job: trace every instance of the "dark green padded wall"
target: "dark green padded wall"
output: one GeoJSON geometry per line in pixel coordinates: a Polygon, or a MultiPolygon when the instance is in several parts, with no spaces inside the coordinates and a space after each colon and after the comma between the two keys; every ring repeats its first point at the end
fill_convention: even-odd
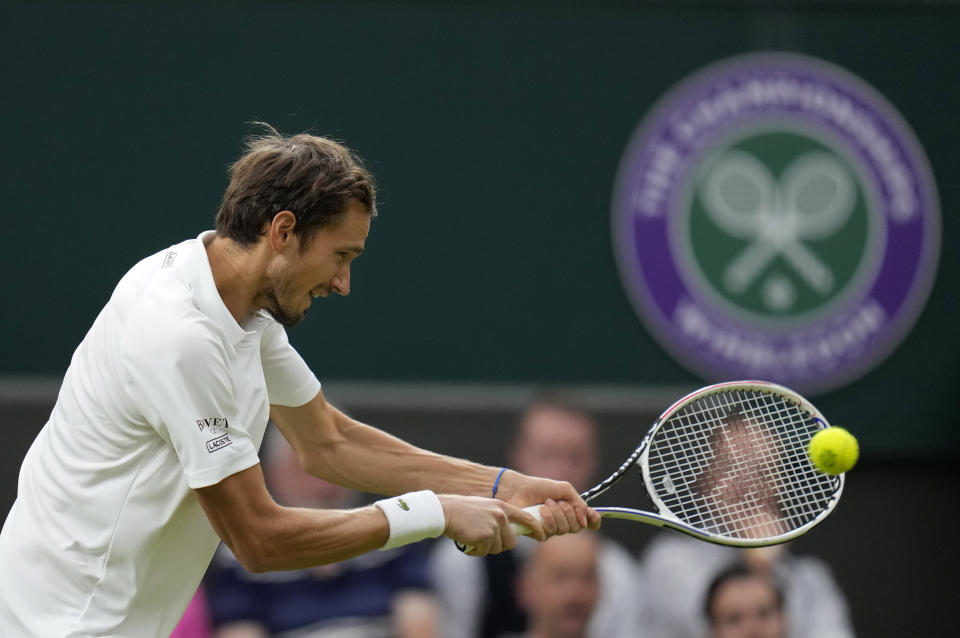
{"type": "Polygon", "coordinates": [[[958,450],[960,428],[948,404],[960,374],[957,237],[960,94],[958,88],[960,12],[951,8],[857,9],[763,10],[729,3],[709,9],[626,3],[175,3],[161,7],[109,2],[38,3],[8,5],[0,25],[3,78],[0,117],[4,294],[0,374],[59,374],[121,274],[139,258],[210,227],[232,161],[251,120],[265,120],[290,133],[307,129],[344,140],[365,156],[381,183],[380,216],[355,270],[351,297],[316,303],[310,319],[290,336],[322,378],[433,381],[695,384],[699,381],[662,350],[636,317],[621,289],[610,247],[610,201],[614,175],[627,139],[648,108],[676,82],[707,63],[746,51],[774,49],[807,53],[845,67],[881,91],[912,125],[934,165],[943,209],[943,251],[938,279],[924,314],[902,346],[865,378],[817,400],[827,415],[858,430],[866,447],[887,452],[958,450]]]}

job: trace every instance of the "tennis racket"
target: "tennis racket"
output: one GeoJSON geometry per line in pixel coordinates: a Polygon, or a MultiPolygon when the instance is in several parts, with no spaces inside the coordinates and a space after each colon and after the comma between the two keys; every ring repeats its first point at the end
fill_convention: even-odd
{"type": "MultiPolygon", "coordinates": [[[[801,395],[779,385],[760,381],[741,381],[711,385],[683,397],[661,414],[639,445],[613,474],[581,495],[588,504],[636,469],[640,472],[656,512],[624,507],[595,507],[602,517],[622,519],[673,529],[700,539],[724,545],[748,547],[778,544],[800,536],[824,520],[836,506],[844,486],[844,475],[827,475],[815,470],[806,450],[813,434],[830,425],[819,411],[801,395]]],[[[513,524],[517,534],[531,531],[523,526],[513,524]]],[[[539,518],[539,504],[526,509],[539,518]]]]}

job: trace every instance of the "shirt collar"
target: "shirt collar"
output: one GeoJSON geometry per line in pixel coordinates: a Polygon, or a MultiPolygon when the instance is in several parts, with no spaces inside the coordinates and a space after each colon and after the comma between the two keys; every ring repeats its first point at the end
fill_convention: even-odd
{"type": "MultiPolygon", "coordinates": [[[[195,241],[189,243],[189,247],[182,256],[181,269],[187,284],[191,287],[198,309],[223,329],[231,344],[235,346],[251,335],[256,334],[256,330],[247,331],[234,318],[224,303],[216,287],[205,246],[213,237],[216,231],[205,231],[199,235],[195,241]]],[[[252,319],[246,322],[247,327],[254,327],[262,321],[260,313],[256,313],[252,319]]]]}

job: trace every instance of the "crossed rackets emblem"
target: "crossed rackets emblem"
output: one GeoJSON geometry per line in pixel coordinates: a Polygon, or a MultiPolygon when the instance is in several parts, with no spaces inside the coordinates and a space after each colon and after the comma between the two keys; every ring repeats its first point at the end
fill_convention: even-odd
{"type": "MultiPolygon", "coordinates": [[[[729,236],[748,241],[748,245],[727,264],[722,274],[723,285],[731,294],[740,295],[766,273],[768,266],[780,255],[795,273],[814,291],[826,297],[836,285],[833,271],[805,242],[831,237],[844,225],[853,212],[856,197],[855,186],[848,172],[836,158],[826,152],[810,152],[800,156],[788,165],[778,180],[767,167],[752,155],[742,151],[728,151],[710,163],[700,180],[700,192],[705,211],[712,221],[729,236]]],[[[791,287],[787,294],[792,296],[792,285],[782,278],[763,282],[782,291],[784,286],[791,287]]],[[[772,308],[777,300],[767,295],[767,302],[772,308]]]]}

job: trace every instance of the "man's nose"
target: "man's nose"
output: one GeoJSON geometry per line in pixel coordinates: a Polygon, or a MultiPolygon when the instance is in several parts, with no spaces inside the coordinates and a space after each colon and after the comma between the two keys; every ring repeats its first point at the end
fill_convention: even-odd
{"type": "Polygon", "coordinates": [[[348,267],[339,271],[332,281],[332,289],[338,294],[345,296],[349,294],[350,290],[350,271],[348,267]]]}

